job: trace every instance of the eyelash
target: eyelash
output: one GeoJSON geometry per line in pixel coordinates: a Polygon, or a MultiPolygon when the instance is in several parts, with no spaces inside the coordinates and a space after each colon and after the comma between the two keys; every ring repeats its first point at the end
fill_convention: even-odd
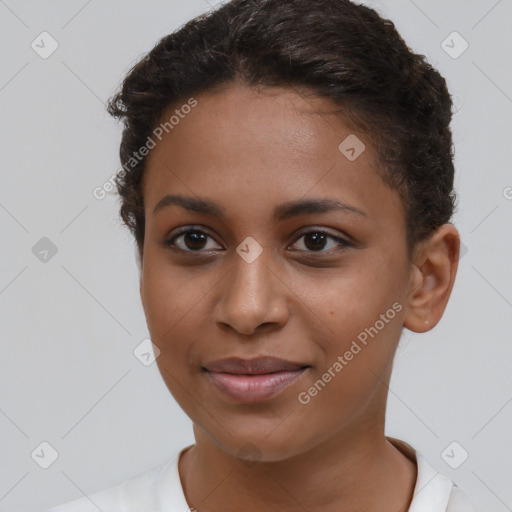
{"type": "MultiPolygon", "coordinates": [[[[322,249],[317,251],[311,250],[299,250],[299,252],[304,252],[317,255],[325,254],[329,255],[335,252],[342,251],[350,247],[353,247],[353,243],[349,242],[349,241],[339,237],[337,237],[327,232],[320,229],[313,229],[301,233],[294,243],[294,244],[299,240],[305,236],[312,233],[316,234],[325,235],[327,239],[330,239],[338,242],[339,246],[333,249],[326,250],[322,249]]],[[[188,228],[180,231],[168,240],[164,242],[164,245],[172,249],[187,253],[193,253],[201,254],[201,252],[207,252],[210,250],[198,250],[182,249],[174,245],[175,240],[182,236],[192,233],[197,233],[206,235],[208,237],[214,239],[209,234],[198,228],[188,228]]]]}

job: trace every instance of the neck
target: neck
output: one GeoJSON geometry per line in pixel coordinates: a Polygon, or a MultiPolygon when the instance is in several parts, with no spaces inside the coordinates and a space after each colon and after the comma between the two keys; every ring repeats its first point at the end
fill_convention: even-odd
{"type": "Polygon", "coordinates": [[[184,453],[180,461],[180,472],[186,498],[190,506],[200,512],[223,510],[228,512],[242,509],[247,512],[275,509],[285,512],[295,512],[299,509],[330,512],[336,510],[343,512],[385,510],[404,512],[408,510],[417,477],[416,466],[386,439],[382,424],[377,427],[369,421],[366,427],[360,423],[353,429],[349,429],[303,453],[281,461],[248,463],[231,455],[217,445],[198,427],[194,425],[196,444],[184,453]]]}

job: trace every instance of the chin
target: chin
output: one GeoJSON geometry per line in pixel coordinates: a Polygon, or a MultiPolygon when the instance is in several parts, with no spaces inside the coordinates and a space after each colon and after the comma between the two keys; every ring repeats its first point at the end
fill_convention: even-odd
{"type": "Polygon", "coordinates": [[[217,429],[214,433],[203,430],[212,441],[222,450],[231,456],[241,460],[248,466],[250,466],[258,462],[275,462],[284,461],[299,455],[318,444],[317,438],[309,440],[297,438],[297,434],[300,434],[300,427],[291,433],[289,428],[280,430],[274,426],[276,430],[268,436],[267,432],[272,432],[272,429],[258,429],[256,432],[249,424],[246,430],[237,426],[236,435],[231,436],[221,429],[217,429]]]}

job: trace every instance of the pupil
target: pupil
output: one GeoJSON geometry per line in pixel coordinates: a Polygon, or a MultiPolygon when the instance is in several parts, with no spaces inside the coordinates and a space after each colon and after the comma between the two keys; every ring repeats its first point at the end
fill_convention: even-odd
{"type": "MultiPolygon", "coordinates": [[[[189,249],[200,249],[204,246],[206,239],[205,233],[195,232],[190,232],[185,235],[185,243],[189,249]]],[[[312,233],[305,235],[306,244],[307,248],[313,250],[319,250],[325,247],[325,242],[326,236],[321,233],[312,233]]]]}
{"type": "Polygon", "coordinates": [[[201,249],[204,245],[206,238],[205,234],[197,232],[190,232],[185,235],[185,242],[188,248],[191,249],[201,249]],[[190,244],[189,241],[193,241],[190,244]],[[194,245],[198,243],[200,245],[194,245]]]}
{"type": "Polygon", "coordinates": [[[314,233],[310,234],[307,234],[305,238],[305,245],[310,249],[316,250],[321,249],[325,246],[325,241],[326,235],[325,235],[321,233],[314,233]],[[314,242],[313,243],[311,247],[309,243],[308,245],[308,240],[312,240],[314,242]]]}

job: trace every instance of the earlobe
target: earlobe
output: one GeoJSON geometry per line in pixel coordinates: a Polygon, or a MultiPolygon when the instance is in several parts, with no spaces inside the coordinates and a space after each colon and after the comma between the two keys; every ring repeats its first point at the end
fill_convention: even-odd
{"type": "Polygon", "coordinates": [[[435,327],[442,317],[453,287],[457,270],[460,244],[460,237],[456,228],[450,224],[444,224],[434,232],[428,240],[421,242],[415,252],[409,287],[409,293],[407,299],[407,311],[404,320],[404,327],[414,332],[425,332],[435,327]]]}

